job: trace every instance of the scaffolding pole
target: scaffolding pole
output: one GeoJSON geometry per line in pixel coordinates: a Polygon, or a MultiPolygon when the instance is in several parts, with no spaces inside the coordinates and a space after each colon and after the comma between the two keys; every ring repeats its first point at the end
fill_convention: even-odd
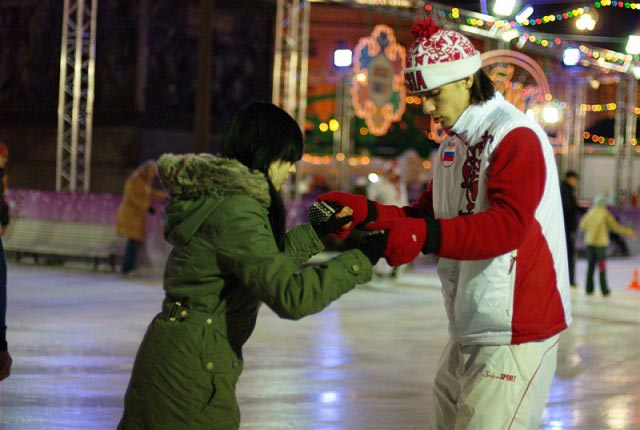
{"type": "Polygon", "coordinates": [[[56,175],[56,191],[89,191],[95,76],[95,52],[96,30],[97,0],[64,0],[60,64],[57,138],[56,175]]]}
{"type": "Polygon", "coordinates": [[[278,0],[277,4],[275,36],[275,51],[273,77],[272,99],[273,103],[283,108],[295,119],[303,130],[306,119],[307,91],[308,77],[308,55],[310,12],[310,3],[306,0],[278,0]]]}
{"type": "Polygon", "coordinates": [[[630,198],[633,191],[633,165],[635,148],[632,145],[632,141],[635,136],[637,119],[633,109],[636,103],[637,82],[633,76],[629,75],[621,75],[617,86],[616,97],[616,106],[614,129],[614,137],[616,144],[616,157],[615,188],[616,204],[621,205],[630,204],[630,198]],[[626,176],[626,185],[624,182],[626,176]]]}
{"type": "Polygon", "coordinates": [[[563,125],[563,149],[565,153],[565,157],[563,157],[563,172],[572,170],[581,175],[583,161],[582,158],[584,143],[584,130],[586,113],[580,106],[586,102],[586,94],[587,88],[586,81],[583,77],[576,74],[569,75],[570,83],[567,88],[566,99],[567,108],[563,125]]]}
{"type": "Polygon", "coordinates": [[[625,138],[626,144],[628,164],[627,169],[627,181],[629,193],[629,197],[633,194],[635,189],[634,176],[634,161],[636,150],[632,143],[637,134],[637,117],[634,111],[637,101],[636,97],[637,91],[637,81],[633,75],[626,75],[623,79],[628,81],[627,95],[626,118],[625,138]]]}

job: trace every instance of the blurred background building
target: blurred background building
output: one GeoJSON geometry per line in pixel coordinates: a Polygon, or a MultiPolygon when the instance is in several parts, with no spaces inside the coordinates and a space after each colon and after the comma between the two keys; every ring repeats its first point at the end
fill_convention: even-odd
{"type": "Polygon", "coordinates": [[[405,0],[355,0],[348,2],[296,2],[292,0],[188,1],[113,0],[107,1],[0,0],[0,137],[11,149],[10,188],[54,190],[59,172],[59,95],[64,19],[63,3],[94,9],[95,53],[94,90],[87,190],[96,193],[119,193],[128,173],[140,162],[164,152],[217,151],[227,124],[239,107],[253,99],[272,100],[278,60],[286,67],[286,47],[290,33],[279,34],[295,17],[301,36],[289,49],[302,64],[294,80],[299,86],[295,101],[307,139],[306,154],[292,194],[317,187],[349,188],[372,172],[379,171],[386,159],[397,159],[404,180],[416,193],[430,177],[430,156],[443,136],[421,112],[420,101],[391,86],[392,76],[402,76],[402,61],[381,58],[371,48],[396,44],[405,50],[411,43],[410,26],[416,15],[434,14],[438,23],[465,32],[484,55],[485,66],[509,100],[541,121],[552,138],[561,170],[583,170],[580,197],[588,198],[606,188],[631,198],[639,185],[633,174],[637,135],[638,99],[638,55],[625,52],[630,35],[639,34],[640,3],[627,2],[551,1],[516,2],[511,11],[498,16],[495,1],[444,1],[436,3],[405,0]],[[349,55],[347,66],[334,62],[334,55],[344,49],[349,55]],[[375,113],[389,117],[385,126],[372,124],[375,113]],[[378,107],[365,118],[365,100],[371,100],[378,107]],[[364,70],[369,81],[359,85],[364,70]]]}

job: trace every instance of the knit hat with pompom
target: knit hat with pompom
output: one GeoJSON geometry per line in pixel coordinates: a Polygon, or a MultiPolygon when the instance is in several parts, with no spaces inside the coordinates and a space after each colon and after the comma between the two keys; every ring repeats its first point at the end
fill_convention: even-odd
{"type": "Polygon", "coordinates": [[[415,39],[406,58],[405,81],[407,88],[410,93],[424,92],[465,78],[475,73],[481,66],[480,54],[466,37],[458,32],[437,27],[432,17],[425,19],[417,19],[412,27],[411,31],[415,39]]]}

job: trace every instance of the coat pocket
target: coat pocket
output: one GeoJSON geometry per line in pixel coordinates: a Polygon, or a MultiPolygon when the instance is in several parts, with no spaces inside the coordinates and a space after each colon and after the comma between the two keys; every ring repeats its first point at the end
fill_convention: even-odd
{"type": "Polygon", "coordinates": [[[206,380],[211,381],[211,394],[202,408],[199,415],[194,417],[190,428],[194,429],[209,428],[213,422],[219,429],[238,429],[240,420],[240,414],[235,392],[238,379],[242,369],[242,363],[232,350],[226,339],[211,327],[201,327],[201,340],[202,348],[200,352],[200,361],[201,371],[207,375],[206,380]]]}
{"type": "Polygon", "coordinates": [[[149,389],[146,394],[149,398],[146,403],[148,408],[154,408],[153,414],[158,417],[163,417],[166,423],[186,423],[190,421],[192,416],[196,415],[205,409],[215,395],[216,390],[212,374],[203,369],[201,359],[203,346],[201,333],[202,328],[189,325],[179,321],[170,321],[157,319],[152,330],[156,343],[154,350],[153,367],[150,371],[151,380],[146,383],[149,389]]]}

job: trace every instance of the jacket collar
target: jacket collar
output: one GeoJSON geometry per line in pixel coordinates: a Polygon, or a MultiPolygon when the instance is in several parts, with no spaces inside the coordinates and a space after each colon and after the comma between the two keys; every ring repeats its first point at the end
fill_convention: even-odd
{"type": "Polygon", "coordinates": [[[181,155],[165,154],[158,159],[158,174],[162,183],[172,199],[185,200],[208,196],[221,197],[240,194],[246,195],[257,200],[265,207],[269,207],[271,203],[268,184],[266,177],[262,172],[250,170],[237,160],[204,154],[185,154],[181,155]]]}
{"type": "Polygon", "coordinates": [[[501,93],[496,91],[493,97],[489,100],[480,104],[472,104],[467,107],[450,130],[450,133],[457,136],[465,142],[475,141],[474,135],[483,129],[478,124],[484,124],[487,118],[493,110],[493,108],[500,104],[504,99],[501,93]]]}

